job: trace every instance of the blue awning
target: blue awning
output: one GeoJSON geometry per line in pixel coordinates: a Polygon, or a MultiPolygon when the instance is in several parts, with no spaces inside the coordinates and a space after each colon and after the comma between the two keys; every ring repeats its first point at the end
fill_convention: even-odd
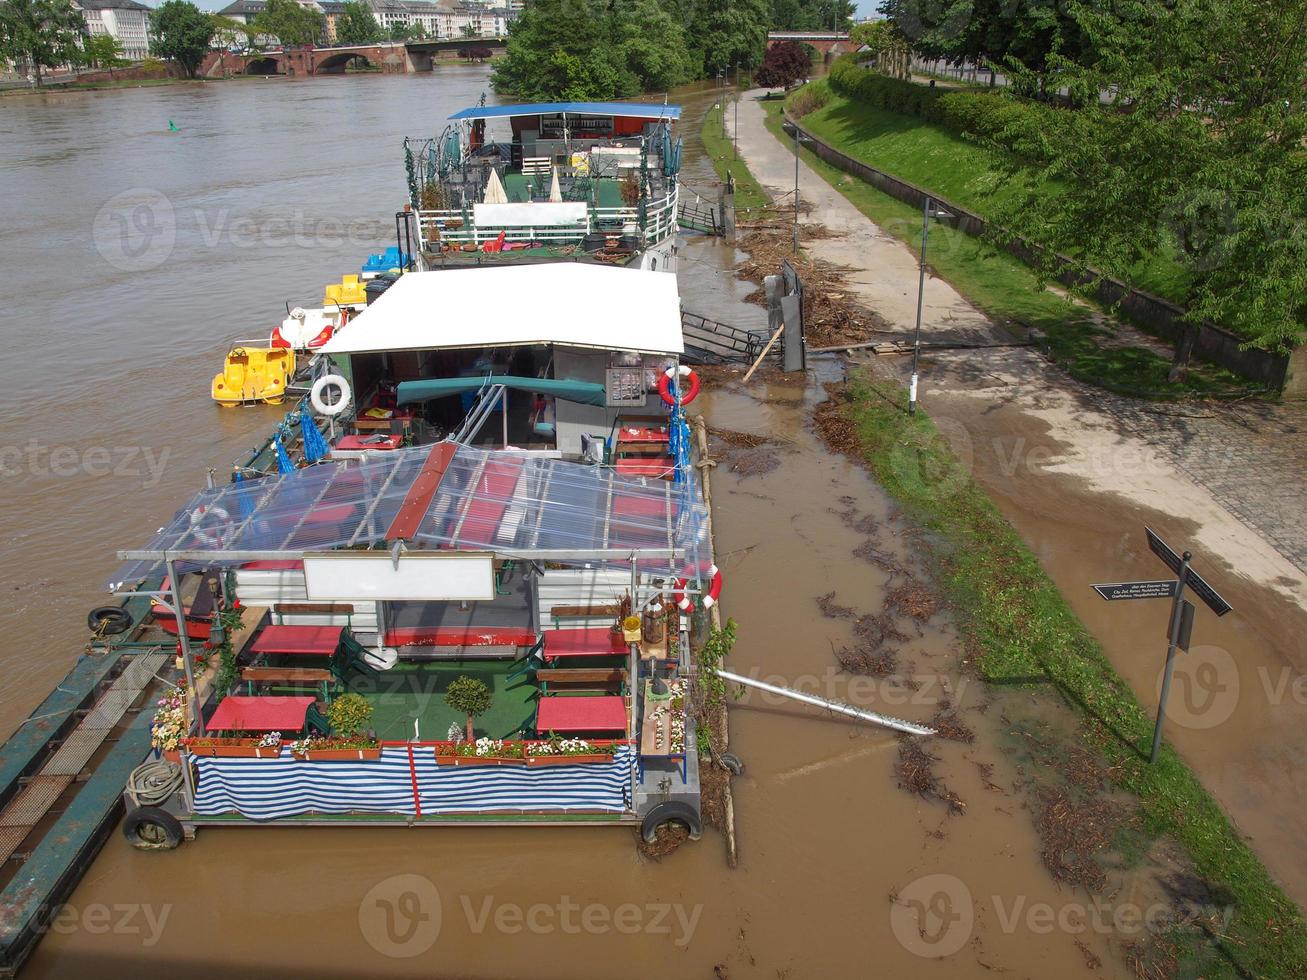
{"type": "Polygon", "coordinates": [[[449,120],[483,119],[526,116],[551,115],[561,113],[584,115],[619,116],[656,120],[660,119],[673,120],[679,119],[681,106],[643,103],[607,102],[557,102],[492,106],[480,106],[464,109],[450,116],[449,120]]]}

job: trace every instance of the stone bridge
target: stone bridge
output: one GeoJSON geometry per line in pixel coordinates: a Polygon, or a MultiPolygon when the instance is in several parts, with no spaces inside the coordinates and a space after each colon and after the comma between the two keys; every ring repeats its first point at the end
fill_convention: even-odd
{"type": "Polygon", "coordinates": [[[198,71],[199,77],[224,77],[234,75],[283,75],[293,77],[344,73],[348,65],[378,69],[385,73],[408,73],[430,71],[435,60],[457,58],[459,50],[470,47],[489,48],[493,51],[501,51],[506,43],[504,38],[460,38],[444,40],[409,42],[385,42],[368,45],[343,45],[327,47],[307,46],[275,49],[243,55],[211,50],[201,62],[198,71]]]}
{"type": "Polygon", "coordinates": [[[822,53],[826,60],[854,50],[847,33],[824,32],[777,31],[768,33],[768,48],[784,42],[796,41],[809,45],[822,53]]]}

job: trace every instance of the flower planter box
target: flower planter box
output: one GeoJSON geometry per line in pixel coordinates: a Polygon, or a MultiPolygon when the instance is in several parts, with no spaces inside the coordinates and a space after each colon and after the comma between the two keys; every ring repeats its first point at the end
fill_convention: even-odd
{"type": "Polygon", "coordinates": [[[527,764],[531,767],[558,766],[576,764],[594,764],[611,762],[613,758],[612,753],[589,753],[585,754],[553,754],[533,755],[528,758],[527,764]]]}
{"type": "Polygon", "coordinates": [[[225,745],[185,745],[185,751],[193,755],[208,757],[265,758],[276,758],[280,755],[283,743],[273,746],[261,746],[254,740],[249,740],[245,742],[225,745]]]}
{"type": "Polygon", "coordinates": [[[381,759],[382,747],[378,746],[370,748],[353,749],[349,748],[336,748],[314,749],[306,753],[292,752],[293,757],[299,761],[375,761],[381,759]]]}
{"type": "Polygon", "coordinates": [[[456,755],[442,755],[436,754],[437,765],[470,766],[517,766],[526,765],[527,759],[519,757],[515,758],[507,757],[456,755]]]}

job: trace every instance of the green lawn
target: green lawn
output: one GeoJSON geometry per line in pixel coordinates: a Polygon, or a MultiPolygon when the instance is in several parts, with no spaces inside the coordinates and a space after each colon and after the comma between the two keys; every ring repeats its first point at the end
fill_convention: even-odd
{"type": "MultiPolygon", "coordinates": [[[[1163,399],[1197,395],[1217,395],[1246,391],[1248,382],[1223,369],[1194,360],[1187,380],[1178,384],[1167,381],[1170,360],[1144,348],[1102,344],[1107,328],[1094,323],[1091,312],[1048,290],[1038,290],[1035,272],[1017,258],[937,222],[930,230],[927,264],[939,275],[996,322],[1016,328],[1036,328],[1046,336],[1048,349],[1059,365],[1080,380],[1138,396],[1163,399]]],[[[805,162],[886,232],[918,251],[920,247],[921,211],[832,166],[805,148],[802,152],[805,162]]],[[[778,139],[789,141],[781,129],[782,109],[779,102],[764,102],[768,127],[778,139]]],[[[929,154],[943,173],[942,149],[936,148],[929,154]]],[[[969,187],[967,179],[953,176],[951,187],[969,187]]],[[[805,126],[826,108],[803,117],[805,126]]],[[[922,141],[934,140],[934,136],[921,135],[922,141]]],[[[978,147],[962,147],[983,154],[978,147]]]]}
{"type": "Polygon", "coordinates": [[[475,720],[474,730],[477,736],[508,737],[534,716],[536,687],[528,676],[509,681],[510,662],[501,660],[471,660],[446,662],[423,662],[403,661],[374,680],[352,684],[374,707],[372,726],[381,740],[406,740],[414,737],[414,719],[418,721],[420,738],[427,740],[444,740],[452,723],[465,724],[465,716],[447,707],[443,697],[451,682],[462,675],[478,678],[490,687],[493,699],[490,709],[475,720]]]}
{"type": "MultiPolygon", "coordinates": [[[[859,160],[927,190],[985,217],[998,208],[1021,198],[1025,188],[1009,183],[1002,172],[1000,155],[994,151],[919,118],[903,115],[830,93],[827,105],[802,117],[804,125],[824,141],[859,160]]],[[[1188,277],[1172,256],[1160,255],[1142,264],[1134,272],[1135,286],[1182,304],[1189,288],[1188,277]]],[[[1054,193],[1056,188],[1046,185],[1040,188],[1040,193],[1054,193]]]]}

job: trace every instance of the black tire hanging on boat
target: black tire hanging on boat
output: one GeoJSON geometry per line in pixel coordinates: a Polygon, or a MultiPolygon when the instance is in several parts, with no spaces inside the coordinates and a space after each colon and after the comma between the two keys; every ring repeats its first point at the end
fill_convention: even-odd
{"type": "Polygon", "coordinates": [[[133,625],[134,620],[131,614],[123,606],[105,606],[95,608],[89,613],[87,618],[88,626],[92,631],[102,632],[108,635],[116,635],[124,632],[133,625]]]}
{"type": "Polygon", "coordinates": [[[183,828],[175,816],[159,807],[145,806],[131,811],[125,816],[122,831],[125,838],[133,847],[144,850],[162,850],[173,849],[180,845],[184,837],[183,828]]]}
{"type": "Polygon", "coordinates": [[[702,820],[699,812],[689,804],[680,800],[666,800],[655,805],[643,818],[641,828],[642,839],[647,843],[654,843],[658,829],[665,825],[680,823],[687,828],[691,840],[698,840],[702,833],[702,820]]]}

